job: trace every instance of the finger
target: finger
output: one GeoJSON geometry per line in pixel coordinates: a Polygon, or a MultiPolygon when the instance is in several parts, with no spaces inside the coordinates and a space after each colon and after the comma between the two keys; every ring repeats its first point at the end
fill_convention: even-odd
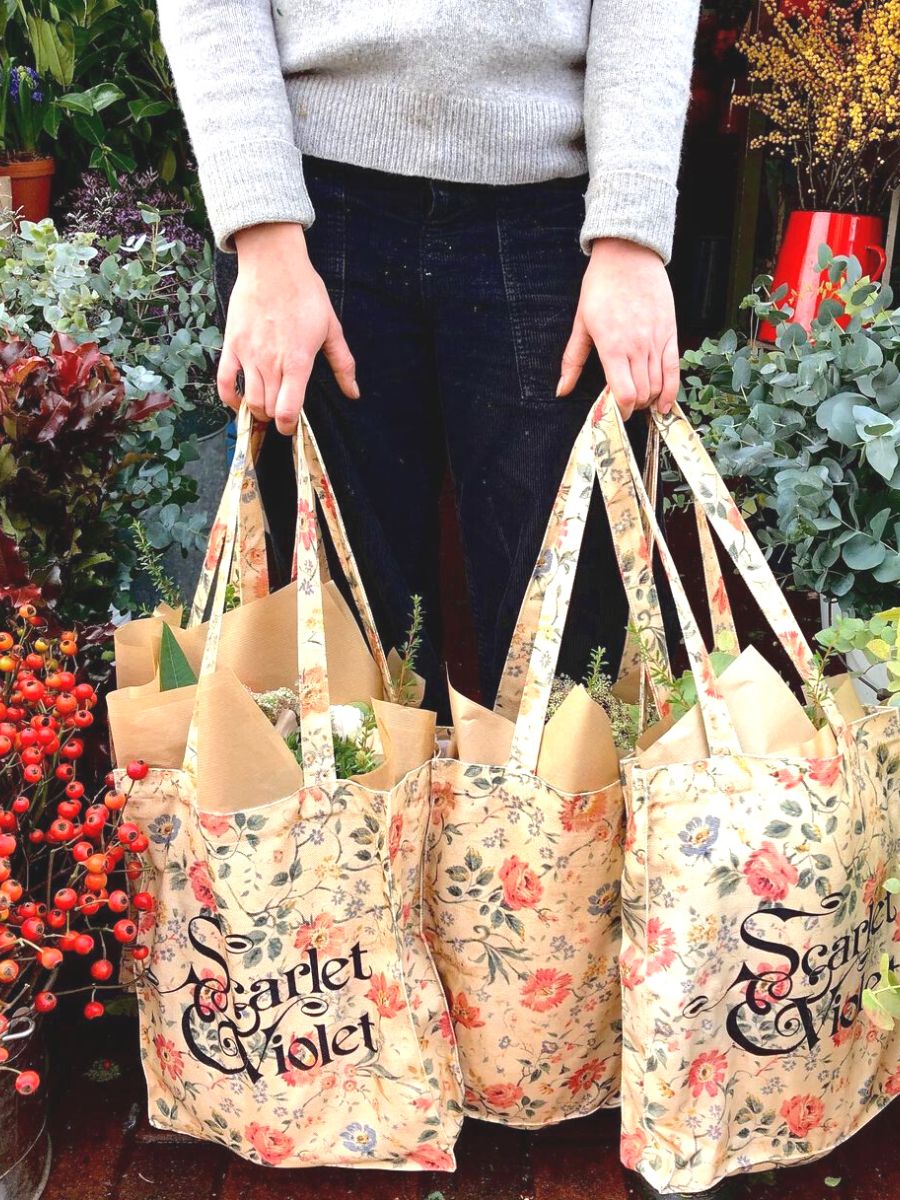
{"type": "Polygon", "coordinates": [[[245,385],[244,400],[254,417],[263,422],[268,420],[265,404],[265,385],[262,375],[254,368],[248,366],[245,370],[245,385]]]}
{"type": "Polygon", "coordinates": [[[638,351],[629,358],[630,369],[635,389],[635,408],[640,410],[648,407],[651,401],[648,356],[646,351],[638,351]]]}
{"type": "Polygon", "coordinates": [[[275,404],[274,417],[277,430],[284,435],[291,435],[295,432],[304,403],[309,374],[295,371],[283,376],[275,404]]]}
{"type": "Polygon", "coordinates": [[[264,406],[265,418],[270,421],[274,419],[276,410],[276,405],[282,382],[283,374],[281,369],[277,367],[267,366],[257,370],[262,382],[264,394],[264,406]]]}
{"type": "Polygon", "coordinates": [[[637,394],[628,358],[623,357],[613,359],[604,365],[607,382],[617,403],[623,418],[627,420],[633,414],[637,398],[637,394]]]}
{"type": "Polygon", "coordinates": [[[664,374],[662,362],[663,343],[653,343],[650,347],[648,358],[648,368],[649,398],[652,403],[657,401],[662,391],[664,374]]]}
{"type": "Polygon", "coordinates": [[[658,402],[658,409],[664,415],[670,412],[677,398],[680,385],[680,357],[676,338],[674,334],[664,346],[662,357],[663,383],[658,402]]]}
{"type": "Polygon", "coordinates": [[[343,394],[351,399],[359,399],[360,393],[356,378],[356,364],[345,339],[341,325],[333,315],[322,349],[343,394]]]}
{"type": "Polygon", "coordinates": [[[241,370],[241,364],[236,354],[231,351],[229,347],[225,346],[221,354],[218,366],[216,379],[218,395],[223,404],[236,411],[240,408],[241,396],[237,386],[238,376],[241,370]]]}
{"type": "Polygon", "coordinates": [[[573,329],[563,354],[561,364],[561,373],[556,392],[557,397],[568,395],[572,391],[580,376],[592,348],[593,342],[579,314],[576,314],[573,329]]]}

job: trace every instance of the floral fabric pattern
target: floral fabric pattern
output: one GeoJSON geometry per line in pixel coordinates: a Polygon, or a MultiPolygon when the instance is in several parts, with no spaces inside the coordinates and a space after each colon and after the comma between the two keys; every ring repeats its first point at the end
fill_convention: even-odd
{"type": "Polygon", "coordinates": [[[182,771],[154,770],[132,790],[128,814],[151,839],[149,876],[137,885],[154,893],[157,908],[138,936],[151,952],[136,980],[140,1017],[142,1059],[148,1086],[151,1124],[222,1144],[250,1161],[285,1167],[320,1165],[439,1170],[454,1169],[453,1148],[462,1118],[462,1086],[446,1001],[422,932],[421,852],[428,816],[431,764],[425,764],[389,793],[371,792],[355,782],[309,788],[271,806],[225,815],[193,812],[191,776],[182,771]],[[403,828],[392,863],[387,856],[391,819],[403,828]]]}
{"type": "MultiPolygon", "coordinates": [[[[900,1030],[878,1030],[862,1011],[862,991],[876,983],[883,954],[896,965],[900,940],[900,906],[880,885],[900,851],[900,716],[894,709],[874,708],[852,724],[844,720],[830,693],[816,694],[835,734],[837,753],[827,758],[753,757],[732,749],[714,678],[704,676],[704,652],[695,623],[672,582],[698,688],[707,741],[720,747],[697,761],[642,767],[636,758],[623,763],[628,832],[622,889],[623,1081],[621,1158],[662,1192],[704,1190],[731,1174],[787,1165],[824,1155],[862,1126],[897,1094],[900,1030]]],[[[688,421],[677,411],[656,423],[692,491],[804,682],[815,692],[812,656],[762,554],[688,421]]],[[[598,454],[604,456],[622,496],[640,494],[634,463],[629,464],[614,407],[595,408],[598,454]]],[[[627,555],[634,540],[631,522],[620,527],[627,555]]],[[[643,616],[654,637],[660,633],[651,614],[643,616]]],[[[661,544],[663,563],[671,577],[671,561],[661,544]]]]}
{"type": "Polygon", "coordinates": [[[472,765],[440,758],[433,763],[435,798],[427,857],[428,933],[448,997],[466,1084],[466,1111],[481,1118],[532,1129],[619,1103],[621,1028],[617,958],[620,932],[619,899],[624,831],[622,795],[618,783],[588,797],[560,794],[534,776],[498,767],[472,765]]]}

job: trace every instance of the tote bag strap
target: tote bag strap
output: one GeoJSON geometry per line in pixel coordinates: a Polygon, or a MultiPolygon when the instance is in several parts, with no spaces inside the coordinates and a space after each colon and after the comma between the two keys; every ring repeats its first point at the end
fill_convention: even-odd
{"type": "MultiPolygon", "coordinates": [[[[727,707],[721,695],[708,655],[679,576],[646,491],[615,400],[607,389],[598,401],[592,416],[597,473],[611,526],[617,535],[614,540],[621,575],[645,657],[658,681],[667,668],[661,662],[660,647],[666,640],[658,605],[650,601],[655,596],[648,541],[643,528],[649,529],[670,585],[690,664],[696,680],[698,700],[711,755],[740,753],[740,744],[727,707]],[[643,522],[634,515],[635,505],[643,516],[643,522]]],[[[657,691],[657,706],[662,716],[668,711],[664,695],[662,700],[657,691]]]]}
{"type": "MultiPolygon", "coordinates": [[[[493,710],[513,722],[517,717],[525,684],[529,659],[538,629],[548,573],[558,555],[558,546],[565,519],[566,500],[579,472],[593,483],[593,462],[584,452],[585,444],[576,443],[571,453],[550,515],[541,549],[524,597],[502,674],[493,710]]],[[[652,423],[649,427],[644,471],[648,489],[655,502],[659,464],[659,433],[652,423]]],[[[629,630],[616,677],[622,680],[640,666],[640,653],[629,630]]]]}
{"type": "Polygon", "coordinates": [[[707,517],[701,504],[695,499],[692,505],[695,518],[701,555],[706,594],[712,627],[714,648],[718,651],[735,657],[741,652],[733,612],[707,517]]]}
{"type": "MultiPolygon", "coordinates": [[[[390,673],[362,583],[318,448],[304,418],[293,445],[297,478],[297,509],[294,555],[297,567],[297,665],[303,770],[306,786],[334,779],[335,774],[325,642],[322,585],[315,497],[317,489],[342,565],[347,572],[352,593],[358,604],[373,654],[383,673],[387,695],[390,673]],[[319,488],[312,483],[315,474],[319,488]]],[[[237,538],[237,513],[251,448],[252,418],[245,406],[239,412],[237,446],[219,512],[224,518],[220,535],[210,543],[215,552],[207,556],[215,582],[212,597],[212,610],[200,671],[201,679],[210,675],[216,668],[229,577],[237,538]]],[[[197,731],[196,714],[189,731],[184,767],[190,771],[196,768],[197,731]]]]}
{"type": "MultiPolygon", "coordinates": [[[[237,540],[231,575],[239,600],[243,604],[269,591],[269,576],[266,549],[266,520],[254,470],[265,427],[252,421],[247,444],[247,456],[243,471],[239,502],[233,503],[226,483],[212,524],[204,563],[199,576],[188,618],[189,627],[203,623],[209,608],[213,584],[222,554],[225,527],[230,520],[237,520],[237,540]]],[[[239,414],[235,424],[241,423],[239,414]]]]}
{"type": "Polygon", "coordinates": [[[793,665],[809,694],[820,705],[833,732],[840,737],[846,737],[848,728],[830,689],[819,676],[814,656],[779,586],[769,563],[752,534],[696,431],[681,410],[676,407],[665,417],[654,414],[660,433],[688,486],[704,512],[739,574],[747,584],[763,615],[793,665]]]}
{"type": "MultiPolygon", "coordinates": [[[[540,578],[543,590],[537,619],[532,608],[520,625],[534,630],[525,668],[521,700],[515,715],[515,727],[509,761],[511,767],[533,773],[537,766],[550,694],[553,683],[576,570],[582,546],[585,522],[592,494],[596,470],[593,446],[593,411],[577,437],[564,478],[564,485],[552,512],[543,554],[534,574],[540,578]]],[[[643,583],[641,611],[636,612],[638,623],[643,622],[653,631],[648,635],[656,641],[656,657],[668,663],[658,598],[651,574],[643,583]]],[[[636,528],[644,545],[641,511],[635,499],[626,497],[626,505],[618,517],[636,528]]],[[[653,679],[651,683],[658,706],[665,710],[667,698],[664,681],[653,679]]],[[[618,555],[620,530],[611,519],[614,546],[618,555]]],[[[529,601],[533,606],[536,589],[531,588],[529,601]]],[[[523,656],[528,643],[523,641],[523,656]]]]}

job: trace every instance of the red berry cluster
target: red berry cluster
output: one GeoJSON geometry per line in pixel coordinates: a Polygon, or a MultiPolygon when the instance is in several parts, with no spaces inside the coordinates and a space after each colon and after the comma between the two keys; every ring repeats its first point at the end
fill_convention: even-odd
{"type": "MultiPolygon", "coordinates": [[[[135,891],[131,897],[110,879],[114,872],[123,872],[131,888],[137,888],[144,870],[140,858],[149,843],[136,825],[123,819],[127,795],[115,789],[112,775],[92,802],[77,774],[98,698],[93,687],[77,677],[78,637],[73,630],[52,638],[33,606],[20,607],[10,632],[0,630],[0,1070],[12,1070],[4,1040],[14,1013],[53,1011],[60,993],[53,991],[54,976],[67,954],[85,958],[90,982],[72,991],[89,990],[83,1014],[90,1020],[104,1015],[104,1006],[96,994],[111,982],[115,967],[107,952],[112,939],[137,962],[147,957],[146,947],[136,945],[138,915],[154,908],[148,892],[135,891]]],[[[36,1071],[16,1071],[16,1087],[21,1094],[31,1094],[41,1083],[36,1071]]],[[[147,764],[135,761],[126,768],[131,781],[145,777],[147,764]]]]}

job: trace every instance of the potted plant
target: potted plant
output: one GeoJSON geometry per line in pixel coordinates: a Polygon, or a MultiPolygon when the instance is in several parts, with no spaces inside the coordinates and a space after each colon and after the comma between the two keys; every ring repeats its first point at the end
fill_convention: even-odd
{"type": "MultiPolygon", "coordinates": [[[[154,908],[149,894],[138,892],[130,898],[115,876],[138,880],[146,839],[124,817],[126,796],[106,783],[93,794],[87,744],[98,734],[93,720],[98,693],[81,675],[78,664],[79,636],[74,630],[54,630],[30,603],[22,603],[18,587],[0,585],[0,1122],[0,1178],[3,1196],[16,1200],[35,1200],[44,1184],[50,1161],[45,1121],[43,1023],[56,1008],[60,992],[86,991],[83,1015],[92,1020],[104,1015],[104,990],[116,988],[113,947],[138,963],[145,953],[136,943],[138,922],[154,908]]],[[[133,763],[128,770],[136,779],[146,767],[133,763]]]]}
{"type": "MultiPolygon", "coordinates": [[[[818,247],[825,242],[838,254],[858,257],[868,278],[879,280],[885,265],[882,212],[890,192],[900,183],[900,111],[895,100],[900,89],[900,0],[853,0],[845,5],[816,0],[786,6],[776,0],[762,0],[769,19],[764,30],[746,37],[740,46],[749,61],[750,94],[741,99],[767,118],[767,128],[753,144],[785,159],[794,172],[801,208],[790,214],[774,272],[775,289],[791,309],[796,322],[808,329],[819,305],[835,285],[823,275],[817,261],[818,247]]],[[[760,336],[772,338],[775,327],[764,323],[760,336]]]]}
{"type": "Polygon", "coordinates": [[[53,158],[43,153],[40,144],[44,132],[45,92],[39,76],[33,68],[10,59],[0,65],[0,176],[10,180],[10,209],[23,218],[37,222],[47,216],[50,208],[51,182],[55,167],[53,158]]]}
{"type": "Polygon", "coordinates": [[[891,307],[891,289],[863,279],[859,260],[831,254],[824,246],[816,262],[835,290],[821,305],[809,332],[779,311],[766,277],[742,304],[751,314],[750,337],[731,330],[684,355],[686,405],[723,474],[727,475],[742,509],[759,527],[760,539],[796,589],[818,592],[827,602],[837,601],[844,615],[865,618],[895,606],[900,585],[900,310],[891,307]],[[755,335],[764,320],[777,328],[775,345],[760,342],[755,335]]]}

